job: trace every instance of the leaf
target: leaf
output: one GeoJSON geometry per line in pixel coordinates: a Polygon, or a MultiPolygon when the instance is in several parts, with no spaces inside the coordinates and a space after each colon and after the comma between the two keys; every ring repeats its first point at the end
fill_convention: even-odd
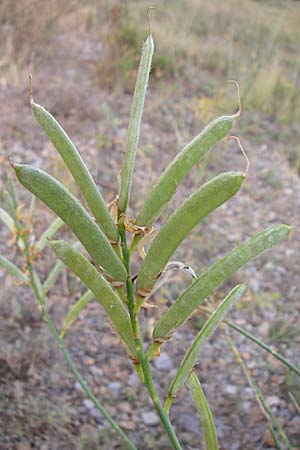
{"type": "Polygon", "coordinates": [[[78,317],[82,311],[91,300],[95,299],[95,295],[89,290],[88,290],[81,296],[79,300],[78,300],[72,305],[63,321],[62,327],[61,331],[60,336],[63,337],[67,331],[78,317]]]}
{"type": "Polygon", "coordinates": [[[38,123],[46,133],[52,142],[68,168],[84,197],[92,213],[108,238],[114,242],[118,242],[119,237],[117,228],[112,219],[103,198],[98,189],[87,167],[72,141],[53,116],[44,108],[36,103],[31,98],[31,105],[34,116],[38,123]]]}
{"type": "Polygon", "coordinates": [[[126,211],[129,201],[134,166],[139,139],[141,122],[148,83],[151,66],[152,57],[154,50],[154,43],[151,35],[149,35],[144,44],[139,67],[135,88],[131,110],[128,132],[126,151],[121,174],[120,192],[119,194],[120,200],[119,205],[122,212],[126,211]]]}
{"type": "Polygon", "coordinates": [[[8,227],[12,234],[15,230],[14,220],[12,218],[4,209],[0,208],[0,220],[8,227]]]}
{"type": "Polygon", "coordinates": [[[205,323],[189,348],[168,390],[168,398],[174,398],[184,383],[185,383],[198,359],[201,351],[206,343],[212,335],[224,317],[235,302],[239,300],[246,290],[246,285],[237,285],[227,296],[205,323]]]}
{"type": "Polygon", "coordinates": [[[64,223],[58,216],[44,232],[36,244],[36,249],[39,253],[43,251],[48,242],[48,240],[51,240],[56,233],[64,224],[64,223]]]}
{"type": "Polygon", "coordinates": [[[42,201],[60,217],[71,229],[96,263],[104,269],[116,280],[121,281],[125,281],[127,276],[126,270],[121,261],[113,250],[108,240],[101,230],[83,207],[73,195],[57,180],[45,172],[29,165],[16,165],[14,167],[19,180],[25,187],[42,201]]]}
{"type": "Polygon", "coordinates": [[[201,422],[204,432],[206,447],[207,450],[218,450],[219,448],[216,429],[213,416],[206,398],[201,385],[200,381],[194,371],[193,371],[189,377],[188,381],[188,385],[196,406],[198,412],[200,417],[201,422]]]}
{"type": "Polygon", "coordinates": [[[229,172],[220,175],[207,182],[188,198],[171,216],[159,232],[152,243],[144,260],[137,279],[137,290],[142,289],[151,289],[156,280],[157,276],[161,273],[167,263],[177,248],[191,230],[205,217],[236,194],[245,178],[243,174],[235,172],[229,172]]]}
{"type": "Polygon", "coordinates": [[[28,282],[28,278],[18,267],[3,256],[0,255],[0,267],[2,267],[8,272],[20,281],[23,282],[28,282]]]}
{"type": "Polygon", "coordinates": [[[62,241],[52,241],[51,244],[56,256],[68,267],[72,270],[95,296],[101,304],[108,316],[112,324],[114,329],[124,343],[131,358],[135,360],[137,356],[136,353],[134,340],[129,316],[117,294],[113,290],[109,284],[101,275],[93,265],[81,254],[70,245],[62,241]]]}
{"type": "Polygon", "coordinates": [[[211,293],[216,288],[247,263],[265,251],[286,239],[292,228],[286,225],[274,225],[256,234],[239,246],[235,248],[214,264],[187,288],[179,297],[175,302],[162,316],[153,331],[153,339],[160,344],[170,337],[174,330],[184,323],[196,309],[211,293]]]}
{"type": "Polygon", "coordinates": [[[223,116],[216,119],[206,126],[203,131],[182,149],[161,175],[146,199],[143,207],[137,218],[137,225],[142,226],[149,226],[156,220],[159,215],[161,210],[172,197],[176,191],[181,182],[191,169],[215,144],[226,136],[232,128],[237,115],[231,116],[223,116]]]}
{"type": "Polygon", "coordinates": [[[261,408],[268,418],[272,426],[276,432],[280,437],[280,438],[285,444],[288,450],[294,450],[285,432],[278,421],[271,408],[268,404],[262,392],[251,375],[249,371],[240,354],[229,337],[227,339],[233,352],[242,368],[244,372],[249,384],[253,391],[261,408]]]}

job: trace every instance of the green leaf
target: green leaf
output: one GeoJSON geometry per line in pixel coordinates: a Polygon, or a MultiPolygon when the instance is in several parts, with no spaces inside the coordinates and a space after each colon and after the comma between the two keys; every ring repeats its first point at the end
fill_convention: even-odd
{"type": "Polygon", "coordinates": [[[44,232],[36,244],[36,249],[39,253],[43,251],[48,242],[49,239],[50,241],[57,232],[64,224],[63,220],[61,220],[58,216],[44,232]]]}
{"type": "Polygon", "coordinates": [[[297,374],[300,378],[300,369],[299,369],[293,364],[276,351],[256,337],[244,329],[234,323],[230,321],[224,320],[224,323],[242,335],[256,344],[264,350],[271,354],[271,355],[282,363],[290,370],[297,374]]]}
{"type": "Polygon", "coordinates": [[[181,182],[191,169],[206,153],[209,150],[219,141],[227,135],[233,127],[234,121],[237,115],[231,116],[223,116],[218,118],[205,127],[203,131],[184,147],[181,151],[169,165],[162,174],[145,200],[144,205],[137,219],[138,226],[149,226],[156,220],[159,215],[161,210],[172,197],[176,191],[181,182]]]}
{"type": "Polygon", "coordinates": [[[154,50],[154,43],[151,35],[149,35],[144,44],[139,67],[135,88],[131,110],[128,132],[126,151],[122,169],[121,178],[120,191],[119,195],[120,199],[119,205],[122,212],[126,211],[129,201],[134,166],[138,144],[142,117],[151,66],[152,57],[154,50]]]}
{"type": "Polygon", "coordinates": [[[125,281],[127,276],[125,268],[121,261],[113,250],[108,240],[101,230],[83,207],[73,195],[57,180],[45,172],[29,165],[15,165],[14,167],[19,181],[31,192],[35,195],[57,214],[71,229],[96,263],[109,273],[113,279],[120,281],[125,281]]]}
{"type": "Polygon", "coordinates": [[[62,338],[71,326],[77,319],[81,312],[91,300],[95,299],[95,295],[89,290],[82,295],[79,300],[78,300],[72,305],[63,321],[62,327],[60,335],[62,338]]]}
{"type": "Polygon", "coordinates": [[[220,175],[207,182],[188,198],[171,216],[155,238],[144,260],[137,279],[137,290],[142,289],[151,289],[157,278],[177,248],[191,230],[205,217],[236,194],[245,178],[243,174],[234,172],[228,172],[220,175]]]}
{"type": "Polygon", "coordinates": [[[36,103],[31,98],[31,105],[34,116],[38,123],[46,133],[52,142],[70,171],[73,177],[84,197],[92,213],[108,238],[114,242],[118,242],[119,237],[117,228],[112,219],[103,198],[98,189],[86,165],[70,138],[52,115],[44,108],[36,103]]]}
{"type": "Polygon", "coordinates": [[[218,450],[219,448],[216,429],[213,416],[206,398],[201,385],[200,381],[195,373],[196,372],[192,372],[188,380],[188,384],[191,394],[193,398],[198,412],[200,417],[201,422],[204,432],[206,447],[207,450],[218,450]]]}
{"type": "Polygon", "coordinates": [[[14,232],[15,228],[14,220],[12,218],[4,209],[0,208],[0,219],[9,229],[12,233],[14,232]]]}
{"type": "Polygon", "coordinates": [[[131,358],[136,359],[136,353],[134,340],[129,316],[117,294],[113,290],[110,285],[101,275],[93,265],[81,254],[70,245],[62,241],[53,241],[51,244],[54,251],[58,258],[78,276],[81,280],[96,297],[106,312],[112,324],[114,329],[124,343],[131,358]]]}
{"type": "Polygon", "coordinates": [[[278,421],[271,408],[267,402],[262,392],[251,375],[249,371],[240,354],[229,337],[227,339],[230,345],[232,350],[243,370],[248,381],[248,382],[257,398],[259,404],[269,419],[272,426],[282,441],[286,446],[288,450],[294,450],[285,432],[278,421]]]}
{"type": "Polygon", "coordinates": [[[226,255],[214,264],[188,287],[179,297],[171,307],[162,315],[153,332],[153,339],[160,344],[170,337],[174,330],[184,323],[196,309],[212,292],[216,288],[224,282],[240,268],[263,252],[285,240],[291,231],[291,227],[284,225],[274,225],[256,234],[236,248],[232,250],[226,255]]]}
{"type": "Polygon", "coordinates": [[[246,290],[246,285],[237,285],[227,296],[205,323],[191,345],[184,358],[168,390],[168,398],[174,398],[184,383],[185,383],[198,359],[201,351],[206,343],[212,335],[224,317],[235,302],[239,300],[246,290]]]}
{"type": "Polygon", "coordinates": [[[20,281],[23,282],[28,282],[28,278],[18,267],[3,256],[0,255],[0,267],[2,267],[8,272],[20,281]]]}

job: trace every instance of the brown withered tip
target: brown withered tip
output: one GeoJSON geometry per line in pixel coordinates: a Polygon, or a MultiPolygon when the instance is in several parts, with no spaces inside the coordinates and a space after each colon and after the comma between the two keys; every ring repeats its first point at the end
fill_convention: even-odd
{"type": "Polygon", "coordinates": [[[30,72],[28,76],[29,84],[29,99],[31,103],[35,100],[33,100],[33,95],[32,82],[33,78],[31,73],[30,72]]]}
{"type": "Polygon", "coordinates": [[[242,112],[242,106],[240,94],[240,90],[239,83],[235,80],[229,80],[226,82],[235,84],[235,85],[237,89],[238,105],[238,109],[236,113],[235,112],[236,117],[240,117],[240,116],[242,112]]]}
{"type": "Polygon", "coordinates": [[[232,139],[236,141],[237,142],[240,149],[244,157],[246,162],[246,166],[244,174],[246,177],[248,173],[251,165],[250,161],[241,143],[239,138],[236,136],[234,136],[232,135],[227,137],[227,140],[232,140],[232,139]]]}
{"type": "Polygon", "coordinates": [[[9,157],[8,159],[11,166],[15,171],[16,164],[15,166],[15,164],[13,158],[14,157],[9,157]]]}
{"type": "Polygon", "coordinates": [[[147,8],[148,24],[148,33],[150,37],[152,33],[151,26],[151,20],[150,11],[155,9],[155,7],[153,6],[151,6],[147,8]]]}

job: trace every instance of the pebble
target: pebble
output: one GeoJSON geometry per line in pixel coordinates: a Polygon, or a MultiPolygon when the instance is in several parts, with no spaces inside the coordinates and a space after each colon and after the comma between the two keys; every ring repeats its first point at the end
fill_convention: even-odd
{"type": "Polygon", "coordinates": [[[109,388],[116,397],[120,396],[123,388],[123,384],[121,382],[115,381],[117,382],[110,382],[108,385],[109,388]]]}
{"type": "Polygon", "coordinates": [[[149,411],[151,412],[143,412],[142,414],[142,418],[143,422],[147,425],[153,426],[158,424],[160,420],[159,419],[157,415],[153,412],[149,411]]]}
{"type": "Polygon", "coordinates": [[[160,370],[167,371],[168,371],[173,368],[173,362],[171,358],[168,354],[164,353],[162,353],[160,357],[156,359],[155,360],[155,367],[160,370]]]}
{"type": "Polygon", "coordinates": [[[129,376],[128,380],[128,384],[131,386],[132,386],[136,385],[138,381],[138,377],[136,373],[134,372],[129,376]]]}
{"type": "Polygon", "coordinates": [[[90,410],[91,409],[94,407],[94,403],[89,399],[84,399],[83,402],[84,406],[88,409],[90,410]]]}
{"type": "Polygon", "coordinates": [[[236,395],[238,390],[238,388],[234,385],[226,385],[224,389],[224,392],[227,394],[232,395],[236,395]]]}
{"type": "Polygon", "coordinates": [[[185,413],[178,415],[178,422],[181,427],[185,430],[189,432],[197,432],[198,429],[199,431],[199,421],[196,415],[192,415],[185,413]]]}
{"type": "Polygon", "coordinates": [[[275,445],[276,445],[272,435],[268,428],[263,432],[262,437],[262,439],[265,444],[269,447],[275,447],[275,445]]]}

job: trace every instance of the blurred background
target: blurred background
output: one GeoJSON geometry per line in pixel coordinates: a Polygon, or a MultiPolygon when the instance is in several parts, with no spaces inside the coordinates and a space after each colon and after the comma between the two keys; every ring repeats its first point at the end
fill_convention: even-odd
{"type": "MultiPolygon", "coordinates": [[[[235,283],[249,281],[248,293],[229,317],[267,342],[299,366],[300,362],[299,334],[300,250],[299,228],[300,194],[300,95],[300,2],[272,0],[230,0],[223,2],[212,0],[111,1],[99,0],[0,0],[0,191],[5,185],[7,174],[11,174],[9,155],[17,162],[31,163],[48,171],[61,180],[76,194],[76,187],[56,152],[32,117],[28,99],[28,74],[32,72],[34,98],[55,116],[77,145],[108,202],[118,193],[118,177],[125,148],[131,101],[142,44],[148,33],[147,6],[155,6],[152,16],[152,30],[156,48],[146,102],[130,207],[130,217],[136,217],[146,195],[158,176],[177,152],[213,118],[237,111],[237,96],[234,86],[225,82],[231,79],[239,81],[243,112],[233,131],[240,138],[251,162],[251,171],[240,193],[196,228],[178,250],[176,258],[190,265],[199,273],[237,244],[262,228],[280,222],[294,224],[294,231],[287,243],[267,253],[238,273],[209,299],[214,305],[235,283]]],[[[25,450],[122,449],[119,442],[67,372],[64,362],[42,320],[31,292],[0,270],[0,449],[25,450]]],[[[139,386],[130,363],[107,326],[99,304],[91,303],[66,336],[66,342],[80,370],[97,396],[142,449],[169,449],[144,388],[139,386]]],[[[219,330],[207,346],[197,369],[215,417],[221,448],[226,450],[275,448],[265,419],[242,373],[219,330]]],[[[300,381],[276,361],[242,338],[231,335],[295,448],[300,448],[300,381]]],[[[205,180],[224,170],[243,170],[245,162],[235,142],[221,142],[193,169],[160,219],[161,224],[181,201],[205,180]]],[[[199,312],[166,344],[161,357],[154,362],[154,374],[163,394],[186,349],[205,320],[199,312]]],[[[192,402],[184,390],[174,405],[171,416],[186,449],[201,449],[203,437],[192,402]]],[[[85,289],[65,271],[47,297],[49,309],[59,329],[62,317],[85,289]]],[[[150,299],[160,308],[145,311],[144,328],[149,340],[154,321],[190,281],[182,274],[174,274],[150,299]]],[[[0,251],[22,267],[22,258],[11,244],[8,230],[0,224],[0,251]]],[[[38,202],[34,217],[34,229],[37,238],[54,217],[38,202]]],[[[53,266],[53,256],[48,248],[36,265],[42,280],[53,266]]],[[[18,191],[26,210],[30,195],[18,185],[18,191]]],[[[59,235],[72,241],[64,228],[59,235]]],[[[134,271],[141,261],[135,260],[134,271]]]]}

